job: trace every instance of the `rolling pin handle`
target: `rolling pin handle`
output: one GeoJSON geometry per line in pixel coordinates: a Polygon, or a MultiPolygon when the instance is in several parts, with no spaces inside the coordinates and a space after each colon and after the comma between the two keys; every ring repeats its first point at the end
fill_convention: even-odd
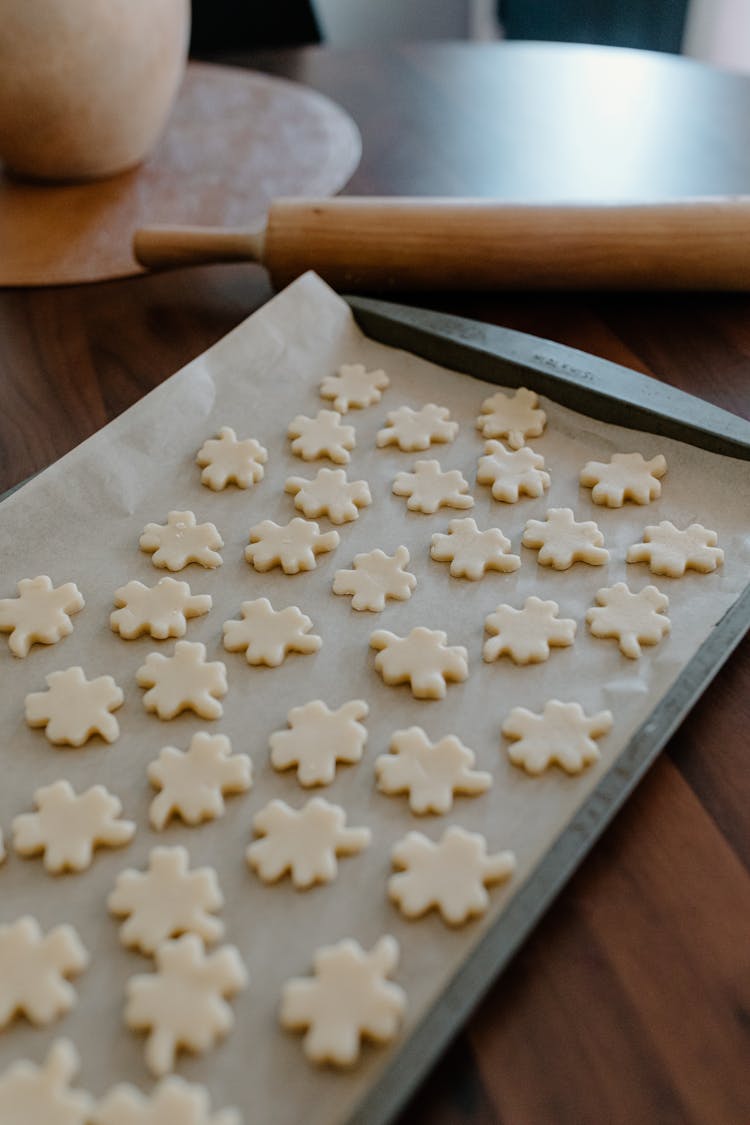
{"type": "Polygon", "coordinates": [[[136,231],[133,240],[133,252],[136,259],[142,266],[151,269],[160,269],[199,264],[242,261],[262,261],[264,246],[264,231],[190,226],[148,226],[136,231]]]}

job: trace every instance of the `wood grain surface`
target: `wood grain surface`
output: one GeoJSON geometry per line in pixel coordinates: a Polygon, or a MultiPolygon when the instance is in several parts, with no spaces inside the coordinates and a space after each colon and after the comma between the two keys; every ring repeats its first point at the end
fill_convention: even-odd
{"type": "MultiPolygon", "coordinates": [[[[746,641],[729,661],[632,798],[405,1111],[399,1125],[745,1125],[750,1119],[750,767],[750,648],[746,641]]],[[[257,266],[225,266],[81,287],[0,292],[0,488],[8,487],[60,456],[223,335],[271,295],[267,280],[257,266]]],[[[441,194],[502,193],[494,144],[502,114],[512,110],[490,96],[503,83],[504,49],[468,47],[407,47],[375,54],[317,49],[254,57],[253,62],[317,85],[350,109],[364,134],[365,159],[350,188],[359,193],[424,191],[441,194]]],[[[407,301],[546,336],[646,372],[745,416],[750,412],[750,298],[746,296],[468,295],[408,295],[407,301]]],[[[736,175],[750,149],[729,160],[725,127],[750,129],[750,83],[665,58],[663,88],[653,116],[682,124],[680,170],[643,162],[622,189],[634,199],[662,196],[667,181],[675,194],[738,189],[736,175]],[[707,153],[727,152],[721,183],[707,153]],[[713,126],[690,97],[710,97],[713,126]]],[[[541,90],[555,51],[526,52],[529,97],[553,102],[555,90],[541,90]]],[[[625,70],[632,63],[632,82],[647,67],[654,96],[662,59],[628,54],[617,57],[621,99],[626,97],[625,70]]],[[[507,168],[506,195],[521,191],[528,169],[514,179],[514,169],[541,159],[531,131],[507,168]]],[[[651,124],[635,85],[631,87],[640,109],[620,122],[620,145],[651,124]]],[[[545,181],[551,199],[574,175],[567,165],[545,181]]],[[[595,132],[601,103],[613,92],[607,85],[589,97],[595,132]]],[[[589,73],[599,72],[600,51],[576,52],[575,59],[590,58],[589,73]]],[[[585,137],[586,120],[575,127],[585,137]]]]}

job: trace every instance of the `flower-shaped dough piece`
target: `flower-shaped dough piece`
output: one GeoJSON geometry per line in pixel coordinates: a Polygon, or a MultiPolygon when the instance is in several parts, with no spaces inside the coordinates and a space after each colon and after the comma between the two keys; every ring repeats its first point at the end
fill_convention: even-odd
{"type": "Polygon", "coordinates": [[[459,470],[442,471],[438,460],[420,460],[415,463],[414,472],[399,472],[394,480],[392,490],[395,495],[408,497],[407,506],[409,510],[433,515],[441,506],[463,509],[472,508],[475,500],[468,493],[468,483],[459,470]]]}
{"type": "Polygon", "coordinates": [[[408,452],[427,450],[431,444],[452,442],[458,433],[459,423],[450,420],[450,411],[446,408],[430,403],[417,410],[407,406],[403,406],[387,415],[387,425],[376,434],[376,445],[380,448],[395,444],[400,450],[408,452]]]}
{"type": "Polygon", "coordinates": [[[604,538],[595,521],[576,522],[571,508],[553,508],[548,511],[545,520],[530,519],[526,523],[521,543],[528,548],[539,549],[537,560],[540,565],[549,566],[557,570],[568,570],[577,560],[596,567],[609,561],[609,552],[603,547],[604,538]]]}
{"type": "Polygon", "coordinates": [[[27,915],[8,925],[0,925],[0,1028],[5,1027],[16,1014],[24,1014],[35,1025],[48,1024],[71,1009],[75,1003],[77,994],[67,978],[82,972],[88,965],[88,955],[75,929],[69,925],[58,925],[44,935],[36,919],[27,915]]]}
{"type": "Polygon", "coordinates": [[[153,566],[178,572],[191,563],[196,563],[211,570],[222,565],[222,559],[218,551],[225,545],[214,523],[208,522],[198,525],[193,511],[172,511],[168,513],[166,525],[147,524],[139,540],[140,549],[152,555],[153,566]]]}
{"type": "Polygon", "coordinates": [[[223,629],[225,649],[230,652],[244,651],[249,665],[279,666],[290,652],[309,654],[317,652],[323,644],[319,636],[310,632],[313,626],[312,620],[296,606],[289,606],[279,611],[274,610],[268,598],[261,598],[244,602],[241,606],[242,621],[231,620],[224,623],[223,629]]]}
{"type": "Polygon", "coordinates": [[[279,525],[270,520],[264,520],[250,529],[250,543],[245,549],[245,559],[259,572],[265,572],[278,565],[287,575],[316,569],[316,555],[334,550],[339,545],[339,534],[334,530],[322,534],[317,523],[296,517],[286,525],[279,525]]]}
{"type": "Polygon", "coordinates": [[[367,371],[363,364],[344,364],[339,367],[336,375],[324,377],[320,387],[320,394],[322,398],[333,401],[333,408],[342,414],[347,413],[350,408],[365,408],[380,401],[384,390],[389,386],[390,379],[382,369],[367,371]]]}
{"type": "Polygon", "coordinates": [[[526,438],[540,436],[546,424],[546,414],[538,405],[538,394],[526,388],[519,388],[512,397],[498,391],[482,403],[480,415],[477,420],[477,426],[485,438],[493,439],[504,438],[512,449],[520,449],[524,444],[526,438]]]}
{"type": "Polygon", "coordinates": [[[350,764],[361,761],[367,737],[366,727],[359,721],[367,716],[369,709],[363,700],[351,700],[332,712],[322,700],[316,700],[290,710],[288,717],[289,729],[274,732],[270,737],[271,763],[276,770],[282,771],[297,765],[297,779],[303,786],[326,785],[333,781],[338,761],[350,764]]]}
{"type": "Polygon", "coordinates": [[[539,774],[556,762],[569,774],[576,774],[601,757],[595,740],[607,734],[611,729],[613,721],[611,712],[603,711],[587,717],[579,703],[563,703],[557,700],[549,700],[540,715],[522,707],[513,708],[503,724],[502,731],[506,738],[514,740],[508,749],[510,760],[534,776],[539,774]]]}
{"type": "Polygon", "coordinates": [[[178,815],[186,824],[195,825],[219,817],[225,812],[224,795],[246,792],[252,785],[252,761],[246,754],[233,754],[229,738],[224,735],[211,735],[205,732],[196,732],[186,752],[170,746],[162,748],[156,760],[149,765],[147,772],[150,784],[160,792],[152,801],[149,811],[150,822],[155,829],[162,830],[173,816],[178,815]]]}
{"type": "Polygon", "coordinates": [[[321,468],[313,480],[296,476],[288,478],[285,484],[285,491],[295,496],[295,506],[307,519],[327,516],[335,525],[356,520],[359,514],[358,510],[371,504],[372,499],[368,483],[364,480],[348,481],[345,470],[321,468]]]}
{"type": "Polygon", "coordinates": [[[611,507],[621,507],[627,498],[638,504],[646,504],[660,496],[661,492],[660,478],[667,473],[667,462],[661,453],[647,462],[640,453],[615,453],[608,464],[591,460],[582,469],[579,477],[581,485],[592,488],[592,499],[594,503],[611,507]]]}
{"type": "Polygon", "coordinates": [[[489,773],[474,770],[475,754],[454,735],[445,736],[433,744],[422,727],[414,726],[407,729],[396,731],[390,741],[390,752],[376,758],[375,766],[378,788],[388,795],[408,793],[411,811],[418,814],[431,813],[444,814],[452,808],[454,794],[473,796],[485,792],[493,781],[489,773]]]}
{"type": "Polygon", "coordinates": [[[341,424],[341,414],[336,411],[320,410],[314,419],[299,414],[288,426],[288,435],[292,440],[291,449],[294,454],[307,461],[314,460],[325,457],[337,464],[347,464],[350,459],[349,451],[354,450],[356,439],[354,426],[341,424]]]}
{"type": "Polygon", "coordinates": [[[517,664],[523,665],[544,662],[550,657],[550,647],[565,647],[574,644],[577,627],[576,620],[558,617],[559,605],[551,600],[545,601],[531,595],[526,600],[522,609],[518,610],[506,604],[499,605],[485,620],[485,629],[490,635],[483,648],[483,656],[486,663],[496,660],[503,655],[507,655],[517,664]]]}
{"type": "Polygon", "coordinates": [[[491,485],[491,492],[494,499],[510,503],[516,503],[522,494],[535,498],[540,497],[550,487],[550,475],[545,470],[545,458],[526,446],[513,450],[508,449],[500,442],[495,440],[486,442],[484,455],[478,460],[477,483],[491,485]]]}
{"type": "Polygon", "coordinates": [[[692,524],[682,531],[669,521],[662,521],[658,524],[644,528],[643,542],[630,546],[627,553],[627,563],[647,563],[653,573],[675,578],[683,576],[688,568],[703,573],[714,572],[724,561],[724,551],[717,546],[718,538],[717,533],[698,524],[692,524]]]}
{"type": "Polygon", "coordinates": [[[230,427],[224,426],[219,429],[218,437],[205,441],[196,458],[197,466],[202,467],[201,482],[208,487],[216,491],[222,490],[231,482],[239,487],[245,489],[263,479],[264,473],[263,467],[268,458],[267,450],[253,438],[238,440],[235,431],[230,427]]]}
{"type": "Polygon", "coordinates": [[[405,569],[410,560],[409,550],[403,545],[397,548],[395,554],[391,557],[379,549],[355,555],[353,569],[343,569],[336,571],[332,588],[335,595],[352,595],[352,608],[359,611],[379,612],[385,608],[386,599],[408,600],[417,584],[416,576],[405,569]]]}
{"type": "Polygon", "coordinates": [[[444,921],[452,925],[461,925],[473,916],[483,914],[489,903],[486,885],[508,880],[515,870],[515,857],[509,850],[488,856],[485,837],[452,825],[444,833],[439,842],[434,842],[419,832],[411,831],[395,845],[392,852],[392,862],[398,873],[391,876],[388,882],[388,894],[407,918],[418,918],[435,907],[444,921]]]}
{"type": "Polygon", "coordinates": [[[53,672],[46,677],[47,691],[29,693],[25,698],[25,716],[29,727],[44,727],[46,736],[52,744],[79,747],[95,734],[99,734],[106,742],[111,743],[119,737],[119,724],[111,712],[119,708],[124,702],[123,692],[111,676],[106,675],[87,680],[81,666],[74,666],[63,671],[53,672]]]}
{"type": "Polygon", "coordinates": [[[126,640],[136,639],[145,633],[154,639],[181,638],[186,634],[187,620],[208,613],[212,606],[211,595],[192,595],[189,583],[164,576],[154,587],[148,587],[139,581],[133,580],[115,591],[114,603],[117,608],[110,614],[110,627],[126,640]]]}
{"type": "Polygon", "coordinates": [[[249,865],[265,883],[275,882],[288,872],[296,889],[306,889],[317,883],[327,883],[335,879],[338,868],[336,855],[355,855],[372,842],[369,828],[346,828],[346,814],[342,808],[315,796],[297,811],[279,799],[271,800],[253,819],[254,832],[262,837],[247,846],[246,857],[249,865]]]}
{"type": "Polygon", "coordinates": [[[127,917],[119,929],[122,944],[148,955],[153,954],[162,941],[188,933],[197,934],[208,945],[220,939],[225,931],[222,922],[211,915],[222,908],[223,900],[215,870],[209,866],[190,871],[188,851],[183,847],[155,847],[149,854],[148,869],[144,872],[128,869],[120,873],[107,901],[110,914],[127,917]]]}
{"type": "Polygon", "coordinates": [[[320,948],[313,958],[314,978],[291,978],[283,988],[280,1016],[281,1025],[290,1031],[307,1030],[302,1047],[312,1062],[348,1066],[358,1061],[362,1038],[385,1044],[393,1039],[398,1031],[406,1009],[406,997],[402,988],[388,979],[396,970],[400,949],[395,939],[386,934],[367,952],[353,939],[345,939],[334,945],[320,948]]]}
{"type": "Polygon", "coordinates": [[[177,1051],[182,1047],[196,1053],[204,1053],[229,1032],[233,1025],[233,1015],[227,999],[247,987],[249,977],[236,947],[226,945],[207,955],[200,937],[186,933],[180,938],[163,942],[155,952],[156,972],[133,976],[128,983],[125,1022],[132,1030],[149,1032],[146,1044],[146,1063],[153,1074],[160,1078],[173,1069],[177,1051]]]}
{"type": "Polygon", "coordinates": [[[510,552],[511,543],[499,528],[491,528],[480,532],[474,519],[464,518],[451,521],[448,526],[448,534],[435,533],[432,537],[430,554],[433,559],[440,562],[450,562],[450,576],[479,580],[489,569],[506,573],[514,571],[520,567],[520,558],[510,552]]]}
{"type": "Polygon", "coordinates": [[[625,583],[620,582],[611,587],[600,589],[596,595],[597,606],[591,608],[587,611],[586,620],[593,635],[597,637],[618,639],[621,652],[630,659],[637,659],[642,655],[641,645],[656,645],[670,632],[671,623],[666,614],[670,600],[652,584],[635,593],[631,592],[625,583]]]}
{"type": "Polygon", "coordinates": [[[70,1084],[81,1066],[75,1046],[68,1039],[58,1039],[50,1047],[45,1062],[39,1066],[27,1060],[14,1061],[0,1076],[0,1120],[5,1125],[88,1125],[94,1102],[88,1093],[72,1088],[70,1084]]]}
{"type": "Polygon", "coordinates": [[[26,656],[34,643],[54,644],[71,633],[73,628],[69,617],[84,608],[85,602],[75,583],[69,582],[55,588],[48,576],[42,575],[32,579],[21,579],[17,585],[18,597],[0,599],[0,633],[9,633],[8,646],[13,655],[22,658],[26,656]]]}
{"type": "Polygon", "coordinates": [[[206,662],[206,646],[198,642],[177,641],[173,655],[168,657],[160,653],[150,653],[136,674],[137,684],[148,689],[143,698],[145,710],[155,712],[161,720],[172,719],[183,711],[190,710],[204,719],[215,719],[221,717],[223,709],[219,699],[226,695],[228,689],[225,665],[220,661],[206,662]]]}
{"type": "Polygon", "coordinates": [[[205,1087],[187,1082],[179,1076],[172,1075],[158,1083],[149,1097],[145,1096],[135,1087],[128,1083],[120,1083],[100,1101],[92,1119],[92,1125],[243,1125],[239,1111],[230,1108],[212,1112],[210,1094],[205,1087]]]}
{"type": "Polygon", "coordinates": [[[370,646],[379,651],[375,659],[375,667],[380,673],[385,683],[393,685],[409,683],[413,696],[419,699],[441,699],[445,697],[447,681],[462,682],[468,677],[468,653],[464,646],[448,646],[446,633],[420,626],[415,628],[404,638],[386,630],[377,630],[371,635],[370,646]]]}
{"type": "Polygon", "coordinates": [[[99,783],[77,795],[67,780],[59,780],[54,783],[37,789],[34,795],[35,812],[20,814],[13,819],[13,840],[15,852],[24,856],[32,856],[43,853],[45,868],[54,875],[68,871],[81,872],[90,866],[96,846],[119,847],[131,842],[137,826],[131,821],[120,819],[122,808],[120,800],[99,783]]]}

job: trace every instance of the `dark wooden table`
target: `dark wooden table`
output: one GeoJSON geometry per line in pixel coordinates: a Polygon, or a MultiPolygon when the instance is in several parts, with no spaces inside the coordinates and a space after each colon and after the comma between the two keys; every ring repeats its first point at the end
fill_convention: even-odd
{"type": "MultiPolygon", "coordinates": [[[[633,797],[404,1113],[404,1125],[502,1122],[508,1125],[744,1125],[750,1121],[750,652],[746,642],[730,660],[633,797]]],[[[348,190],[358,193],[474,194],[533,199],[643,199],[750,190],[750,82],[673,58],[567,47],[445,45],[340,53],[320,48],[255,56],[243,61],[308,83],[332,95],[353,113],[364,135],[364,160],[348,190]]],[[[261,270],[242,266],[214,268],[77,288],[0,292],[0,491],[40,469],[96,430],[229,330],[271,294],[261,270]]],[[[403,299],[542,335],[628,365],[746,416],[750,405],[750,296],[488,296],[415,294],[403,299]]]]}

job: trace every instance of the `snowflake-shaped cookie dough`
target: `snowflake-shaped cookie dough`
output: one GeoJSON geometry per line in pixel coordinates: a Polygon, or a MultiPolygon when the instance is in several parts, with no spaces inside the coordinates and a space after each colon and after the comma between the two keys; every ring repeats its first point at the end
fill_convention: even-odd
{"type": "Polygon", "coordinates": [[[631,592],[625,583],[620,582],[611,587],[600,589],[596,595],[597,606],[591,608],[587,611],[586,620],[593,635],[597,637],[618,639],[621,652],[630,659],[637,659],[642,655],[641,645],[656,645],[670,632],[671,623],[666,614],[669,604],[668,597],[651,584],[636,593],[631,592]]]}
{"type": "Polygon", "coordinates": [[[0,1075],[0,1120],[5,1125],[87,1125],[94,1104],[89,1094],[72,1088],[70,1084],[80,1068],[80,1061],[73,1043],[66,1039],[58,1039],[50,1047],[45,1062],[39,1066],[27,1060],[16,1061],[0,1075]]]}
{"type": "Polygon", "coordinates": [[[504,438],[512,449],[520,449],[524,444],[526,438],[541,436],[546,423],[546,414],[538,405],[538,394],[526,388],[519,388],[512,397],[498,391],[482,403],[480,415],[477,420],[477,426],[485,438],[493,439],[504,438]]]}
{"type": "Polygon", "coordinates": [[[187,709],[205,719],[215,719],[221,717],[224,709],[218,700],[227,694],[226,666],[220,661],[206,662],[206,646],[199,642],[177,641],[173,655],[168,657],[160,653],[150,653],[136,674],[137,684],[148,689],[143,698],[145,710],[155,712],[161,720],[171,719],[187,709]]]}
{"type": "Polygon", "coordinates": [[[48,1024],[71,1009],[75,1003],[76,993],[67,978],[82,972],[88,965],[88,954],[74,928],[69,925],[58,925],[44,935],[36,919],[27,915],[8,925],[0,925],[0,1028],[5,1027],[16,1014],[24,1014],[33,1023],[39,1025],[48,1024]]]}
{"type": "Polygon", "coordinates": [[[430,403],[417,410],[407,406],[403,406],[387,415],[387,425],[376,434],[376,445],[380,448],[395,444],[400,450],[408,452],[427,450],[431,444],[453,442],[458,432],[459,426],[457,422],[450,420],[450,411],[446,408],[430,403]]]}
{"type": "Polygon", "coordinates": [[[341,414],[336,411],[320,410],[314,419],[299,414],[288,426],[288,435],[292,440],[291,449],[294,454],[307,461],[314,460],[325,457],[337,464],[347,464],[350,459],[349,451],[354,450],[356,438],[354,426],[341,424],[341,414]]]}
{"type": "Polygon", "coordinates": [[[224,795],[246,792],[252,785],[252,762],[246,754],[233,754],[229,738],[224,735],[211,735],[205,732],[194,733],[187,752],[171,746],[162,748],[157,759],[148,766],[147,774],[151,785],[160,792],[151,803],[149,811],[150,822],[155,829],[162,830],[173,816],[178,815],[186,824],[193,825],[222,816],[225,810],[224,795]]]}
{"type": "Polygon", "coordinates": [[[609,552],[603,547],[604,538],[595,521],[576,522],[571,508],[553,508],[548,511],[545,520],[530,519],[526,523],[521,543],[528,548],[539,549],[537,560],[540,565],[549,566],[557,570],[568,570],[577,560],[593,566],[603,565],[609,561],[609,552]]]}
{"type": "Polygon", "coordinates": [[[594,503],[611,507],[621,507],[628,498],[638,504],[646,504],[660,496],[661,492],[660,478],[667,472],[667,462],[661,453],[647,462],[640,453],[615,453],[609,463],[590,461],[582,469],[579,477],[581,485],[592,488],[592,499],[594,503]]]}
{"type": "Polygon", "coordinates": [[[289,729],[274,732],[270,737],[271,761],[274,768],[281,771],[297,765],[297,779],[303,786],[326,785],[333,781],[338,761],[350,764],[361,761],[367,737],[367,730],[359,720],[367,716],[369,709],[363,700],[351,700],[332,712],[320,699],[291,709],[288,715],[289,729]]]}
{"type": "Polygon", "coordinates": [[[322,534],[317,523],[296,517],[286,525],[279,525],[270,520],[264,520],[250,529],[250,543],[245,549],[245,559],[259,572],[264,572],[278,566],[288,575],[315,569],[317,565],[316,556],[333,550],[339,545],[339,534],[334,530],[322,534]]]}
{"type": "Polygon", "coordinates": [[[647,563],[653,573],[675,578],[683,576],[688,568],[703,573],[714,572],[724,561],[724,551],[717,546],[718,538],[717,533],[698,524],[692,524],[682,531],[669,521],[662,521],[658,524],[644,528],[643,542],[630,546],[627,553],[627,563],[647,563]]]}
{"type": "Polygon", "coordinates": [[[69,582],[55,588],[48,576],[42,575],[32,579],[21,579],[17,585],[18,597],[0,599],[0,633],[9,633],[8,646],[13,655],[22,658],[26,656],[34,643],[54,644],[71,633],[73,628],[69,617],[84,608],[85,602],[75,583],[69,582]]]}
{"type": "Polygon", "coordinates": [[[364,480],[348,481],[345,470],[321,468],[313,480],[297,476],[288,478],[285,485],[285,491],[295,497],[295,506],[307,519],[327,516],[335,525],[356,520],[359,514],[358,510],[371,504],[372,499],[368,483],[364,480]]]}
{"type": "Polygon", "coordinates": [[[531,595],[526,600],[522,609],[518,610],[506,604],[501,605],[485,619],[485,629],[490,635],[483,648],[483,657],[486,662],[494,661],[507,654],[516,664],[524,665],[544,662],[550,657],[550,647],[565,647],[574,644],[577,627],[576,620],[558,617],[559,605],[551,600],[545,601],[531,595]]]}
{"type": "Polygon", "coordinates": [[[125,1022],[131,1030],[148,1030],[145,1054],[147,1066],[159,1078],[173,1069],[177,1051],[182,1048],[202,1054],[228,1033],[235,1021],[227,999],[248,986],[248,974],[236,948],[226,945],[207,955],[200,937],[188,933],[178,939],[163,942],[155,952],[156,972],[133,976],[128,983],[125,1022]]]}
{"type": "Polygon", "coordinates": [[[100,1101],[92,1119],[92,1125],[242,1125],[242,1117],[236,1109],[228,1109],[212,1112],[210,1094],[206,1088],[173,1075],[160,1081],[148,1097],[128,1083],[119,1084],[100,1101]]]}
{"type": "Polygon", "coordinates": [[[210,570],[222,565],[222,559],[218,551],[225,545],[214,524],[209,522],[198,525],[194,513],[190,511],[172,511],[168,513],[166,525],[147,524],[139,541],[141,550],[152,555],[153,566],[178,572],[191,563],[197,563],[210,570]]]}
{"type": "Polygon", "coordinates": [[[133,580],[115,591],[114,603],[117,608],[110,614],[110,625],[113,631],[128,640],[137,638],[144,634],[150,635],[153,639],[180,638],[186,634],[187,620],[208,613],[212,606],[211,595],[192,595],[189,583],[164,576],[154,587],[148,587],[139,581],[133,580]]]}
{"type": "Polygon", "coordinates": [[[508,880],[515,870],[515,857],[509,850],[488,856],[486,840],[482,835],[452,825],[444,833],[439,842],[433,842],[421,833],[412,831],[396,844],[392,852],[392,862],[398,873],[391,876],[388,882],[389,897],[396,903],[406,917],[417,918],[434,908],[438,910],[444,921],[452,925],[461,925],[473,916],[483,914],[490,902],[485,885],[508,880]]]}
{"type": "Polygon", "coordinates": [[[441,699],[445,697],[447,681],[462,682],[468,678],[468,653],[464,646],[448,646],[446,633],[440,630],[433,630],[420,626],[411,630],[407,637],[401,637],[387,630],[377,630],[371,635],[370,646],[379,651],[374,663],[385,683],[393,685],[409,683],[413,696],[420,699],[441,699]]]}
{"type": "Polygon", "coordinates": [[[223,900],[215,870],[207,866],[190,871],[188,851],[183,847],[155,847],[149,854],[148,869],[144,872],[128,869],[120,873],[107,901],[109,911],[114,915],[127,917],[120,928],[120,939],[126,947],[135,948],[148,955],[152,955],[162,941],[188,933],[197,934],[208,945],[220,939],[225,931],[222,922],[211,915],[222,908],[223,900]]]}
{"type": "Polygon", "coordinates": [[[197,465],[203,468],[200,482],[215,491],[223,490],[229,483],[233,483],[244,490],[263,479],[264,473],[263,467],[268,458],[267,450],[253,438],[238,440],[235,431],[229,426],[220,427],[217,438],[208,440],[202,446],[196,458],[197,465]]]}
{"type": "Polygon", "coordinates": [[[440,562],[450,562],[450,576],[478,580],[489,570],[512,572],[520,567],[520,558],[510,552],[511,543],[499,528],[491,528],[480,532],[474,519],[464,518],[451,521],[448,526],[448,534],[435,533],[432,537],[430,554],[433,559],[440,562]]]}
{"type": "Polygon", "coordinates": [[[349,1066],[357,1061],[363,1038],[386,1044],[397,1034],[406,1009],[406,996],[402,988],[386,978],[395,972],[399,956],[398,942],[386,934],[367,952],[353,939],[345,939],[334,945],[320,948],[313,958],[314,978],[291,978],[283,988],[280,1015],[281,1025],[290,1031],[307,1030],[302,1047],[312,1062],[349,1066]]]}
{"type": "Polygon", "coordinates": [[[29,693],[25,698],[25,716],[29,727],[44,727],[46,736],[52,744],[79,747],[95,734],[99,734],[106,742],[111,743],[119,737],[119,724],[111,713],[124,703],[124,694],[111,676],[106,675],[87,680],[81,666],[75,666],[62,671],[56,671],[46,677],[47,691],[29,693]]]}
{"type": "Polygon", "coordinates": [[[390,753],[379,756],[374,763],[379,790],[390,795],[408,793],[411,810],[415,813],[446,813],[452,808],[454,794],[473,796],[485,792],[493,781],[489,773],[474,770],[475,754],[454,735],[445,736],[433,744],[422,727],[414,726],[407,729],[396,731],[391,738],[390,753]]]}
{"type": "Polygon", "coordinates": [[[441,506],[462,509],[472,508],[475,500],[468,493],[468,484],[460,470],[442,471],[438,460],[420,460],[415,463],[414,472],[399,472],[394,480],[392,490],[395,495],[408,497],[407,506],[409,510],[433,515],[441,506]]]}
{"type": "Polygon", "coordinates": [[[368,828],[346,828],[346,815],[343,809],[315,796],[297,811],[279,799],[271,800],[254,818],[253,827],[256,834],[262,837],[249,845],[246,851],[247,862],[265,883],[275,882],[288,872],[296,889],[305,889],[317,883],[327,883],[335,879],[338,868],[336,855],[354,855],[369,845],[372,836],[368,828]]]}
{"type": "Polygon", "coordinates": [[[508,449],[500,442],[495,440],[486,442],[484,455],[478,460],[477,483],[491,485],[491,492],[494,499],[510,503],[516,503],[522,494],[535,498],[540,497],[550,487],[550,475],[545,470],[545,458],[526,446],[513,450],[508,449]]]}
{"type": "Polygon", "coordinates": [[[279,611],[274,610],[267,597],[241,603],[241,621],[232,620],[223,623],[224,648],[230,652],[244,651],[249,665],[279,666],[290,652],[309,654],[317,652],[323,644],[319,636],[310,632],[313,626],[312,620],[296,606],[289,606],[279,611]]]}
{"type": "Polygon", "coordinates": [[[15,851],[22,856],[32,856],[43,853],[46,870],[54,874],[70,871],[81,872],[90,866],[96,846],[119,847],[131,842],[137,826],[131,821],[120,819],[122,808],[120,800],[99,783],[77,795],[68,781],[63,779],[36,790],[33,798],[37,812],[20,814],[13,819],[13,840],[15,851]]]}
{"type": "Polygon", "coordinates": [[[350,408],[364,408],[381,401],[382,393],[389,385],[390,381],[386,373],[380,369],[368,372],[363,364],[344,364],[339,367],[336,375],[324,377],[320,387],[320,394],[322,398],[333,401],[333,408],[342,414],[347,413],[350,408]]]}
{"type": "Polygon", "coordinates": [[[405,569],[410,560],[409,550],[403,545],[397,548],[395,554],[391,557],[379,549],[355,555],[353,569],[343,569],[336,571],[332,588],[335,595],[352,595],[352,608],[359,611],[379,612],[385,608],[386,599],[408,600],[417,584],[417,578],[405,569]]]}
{"type": "Polygon", "coordinates": [[[607,734],[611,729],[613,721],[611,712],[603,711],[587,717],[579,703],[563,703],[557,700],[549,700],[540,715],[522,707],[513,708],[503,724],[502,731],[506,738],[514,740],[508,749],[510,760],[533,775],[538,775],[556,761],[568,774],[575,774],[599,759],[600,753],[594,740],[607,734]]]}

